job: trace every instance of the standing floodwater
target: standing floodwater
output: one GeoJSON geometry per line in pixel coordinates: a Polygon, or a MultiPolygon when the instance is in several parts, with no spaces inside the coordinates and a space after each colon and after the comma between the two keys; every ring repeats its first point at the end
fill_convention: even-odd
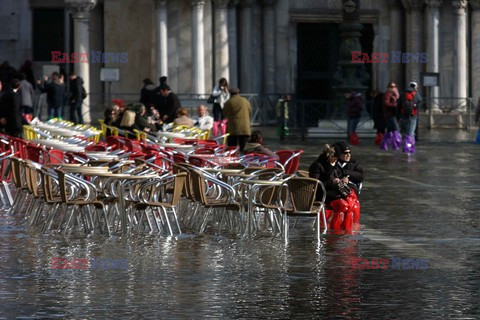
{"type": "MultiPolygon", "coordinates": [[[[204,236],[185,235],[177,239],[154,236],[131,236],[127,238],[86,236],[65,238],[59,235],[43,235],[29,228],[21,216],[0,215],[0,319],[109,318],[203,319],[208,317],[226,319],[260,318],[273,319],[304,319],[341,317],[347,319],[479,319],[480,312],[480,146],[472,143],[430,142],[419,141],[416,154],[408,156],[399,152],[381,151],[370,142],[352,149],[352,153],[365,169],[365,183],[360,197],[362,230],[351,235],[326,235],[317,245],[315,232],[309,229],[311,221],[299,224],[290,230],[290,241],[287,246],[280,238],[261,237],[253,239],[229,238],[208,234],[204,236]],[[82,268],[82,259],[89,259],[88,269],[82,268]],[[58,268],[66,261],[71,269],[58,268]]],[[[323,142],[315,141],[300,146],[297,140],[282,147],[305,149],[301,164],[305,169],[318,155],[323,142]]]]}

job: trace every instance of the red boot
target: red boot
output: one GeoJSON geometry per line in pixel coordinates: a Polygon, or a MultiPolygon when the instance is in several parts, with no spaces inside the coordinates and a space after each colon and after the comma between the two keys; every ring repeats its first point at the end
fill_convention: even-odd
{"type": "Polygon", "coordinates": [[[342,199],[333,200],[330,204],[333,210],[333,215],[332,219],[330,223],[330,228],[334,230],[340,230],[342,224],[344,220],[345,214],[348,210],[348,203],[346,200],[342,199]]]}
{"type": "Polygon", "coordinates": [[[357,133],[351,133],[349,137],[349,143],[352,145],[359,145],[360,143],[359,138],[357,133]]]}
{"type": "Polygon", "coordinates": [[[378,132],[375,137],[374,143],[377,145],[381,145],[380,144],[384,137],[384,134],[380,132],[378,132]]]}
{"type": "Polygon", "coordinates": [[[354,215],[352,211],[349,211],[345,216],[344,220],[341,226],[342,229],[348,231],[352,231],[353,221],[353,219],[354,215]]]}

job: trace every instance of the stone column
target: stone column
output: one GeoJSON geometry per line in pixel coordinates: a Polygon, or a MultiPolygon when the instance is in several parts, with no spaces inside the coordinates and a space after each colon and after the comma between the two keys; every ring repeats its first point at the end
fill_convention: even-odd
{"type": "Polygon", "coordinates": [[[204,35],[203,14],[205,2],[204,0],[192,0],[192,64],[193,62],[192,71],[193,71],[192,78],[192,89],[194,94],[205,94],[205,83],[204,50],[204,35]]]}
{"type": "Polygon", "coordinates": [[[217,82],[220,78],[224,77],[230,82],[229,63],[229,44],[228,21],[228,6],[229,0],[214,0],[215,4],[215,28],[214,32],[215,38],[215,60],[214,64],[215,72],[215,77],[214,81],[217,82]]]}
{"type": "Polygon", "coordinates": [[[252,59],[251,55],[252,49],[252,8],[253,0],[244,0],[240,3],[242,4],[240,20],[241,31],[240,38],[241,36],[240,53],[240,67],[239,76],[240,88],[241,92],[246,93],[250,93],[253,91],[251,78],[252,76],[252,59]]]}
{"type": "Polygon", "coordinates": [[[230,73],[229,85],[232,87],[239,87],[238,76],[238,63],[237,52],[238,48],[237,43],[237,5],[240,0],[231,0],[228,9],[228,34],[229,56],[229,75],[230,73]]]}
{"type": "MultiPolygon", "coordinates": [[[[453,96],[455,97],[466,98],[468,94],[467,91],[467,66],[466,43],[467,39],[466,20],[466,14],[467,0],[456,0],[451,2],[455,10],[455,22],[453,56],[453,96]]],[[[453,105],[458,105],[458,111],[462,112],[466,111],[466,106],[465,101],[459,101],[453,105]]]]}
{"type": "MultiPolygon", "coordinates": [[[[390,40],[389,47],[389,52],[390,56],[388,61],[391,62],[392,58],[392,51],[402,51],[402,36],[403,32],[402,27],[402,17],[401,4],[399,0],[387,0],[390,8],[390,25],[389,36],[390,40]]],[[[399,85],[403,84],[404,80],[402,70],[402,64],[397,63],[393,63],[389,63],[390,78],[389,81],[394,81],[399,85]]],[[[386,86],[385,88],[379,88],[382,92],[386,90],[386,86]]]]}
{"type": "Polygon", "coordinates": [[[271,94],[275,93],[275,27],[275,23],[274,10],[273,6],[277,0],[264,0],[263,3],[264,4],[263,11],[264,22],[263,27],[263,50],[264,82],[263,92],[266,94],[271,94]]]}
{"type": "MultiPolygon", "coordinates": [[[[427,45],[427,72],[439,73],[439,32],[440,16],[439,9],[442,3],[442,0],[425,0],[427,7],[427,20],[428,24],[427,45]]],[[[438,100],[432,100],[431,97],[439,97],[439,86],[435,87],[429,87],[429,107],[432,113],[440,113],[441,111],[438,104],[438,100]]]]}
{"type": "Polygon", "coordinates": [[[167,43],[168,39],[167,28],[167,11],[166,0],[156,0],[156,74],[158,79],[162,76],[168,76],[168,52],[167,43]]]}
{"type": "Polygon", "coordinates": [[[470,0],[470,3],[473,10],[472,12],[471,19],[472,27],[471,25],[472,35],[471,37],[472,41],[472,48],[471,52],[472,62],[472,94],[473,102],[475,105],[478,103],[480,96],[480,0],[470,0]]]}
{"type": "MultiPolygon", "coordinates": [[[[90,11],[95,7],[97,0],[65,0],[65,4],[70,8],[73,17],[74,31],[74,52],[81,53],[86,53],[90,54],[90,48],[89,44],[90,40],[89,33],[90,11]]],[[[75,64],[75,73],[83,79],[86,92],[88,93],[92,92],[92,88],[90,88],[90,66],[89,61],[83,64],[80,59],[80,63],[75,64]]],[[[91,123],[90,108],[90,95],[88,95],[83,101],[82,108],[83,119],[85,123],[91,123]]]]}
{"type": "MultiPolygon", "coordinates": [[[[423,52],[421,43],[423,28],[421,27],[423,24],[423,19],[421,10],[423,6],[423,0],[402,0],[404,5],[407,10],[407,45],[406,52],[410,53],[419,54],[423,52]]],[[[412,81],[416,81],[421,87],[420,73],[422,69],[420,63],[406,63],[406,70],[407,78],[404,85],[408,85],[408,82],[412,81]]]]}

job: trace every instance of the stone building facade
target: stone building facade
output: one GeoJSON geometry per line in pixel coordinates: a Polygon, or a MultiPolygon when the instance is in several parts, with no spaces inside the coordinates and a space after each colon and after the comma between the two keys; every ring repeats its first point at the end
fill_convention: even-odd
{"type": "MultiPolygon", "coordinates": [[[[165,74],[172,89],[177,93],[207,94],[220,77],[226,77],[232,86],[237,86],[245,93],[274,94],[293,93],[309,99],[329,99],[340,38],[339,24],[342,20],[342,0],[4,0],[0,0],[0,19],[5,27],[0,28],[0,61],[8,60],[13,67],[19,67],[26,58],[34,61],[36,75],[40,76],[43,65],[52,63],[45,57],[49,50],[128,52],[128,63],[78,64],[71,65],[85,80],[92,112],[102,109],[101,94],[105,92],[107,86],[99,80],[101,67],[120,68],[120,81],[111,83],[111,93],[138,93],[145,77],[157,82],[159,77],[165,74]],[[50,17],[58,17],[52,27],[50,17]]],[[[431,90],[432,96],[451,97],[472,97],[476,102],[480,96],[480,0],[360,0],[360,20],[364,27],[362,34],[363,52],[382,52],[427,53],[428,63],[377,63],[366,66],[370,73],[369,87],[383,91],[391,79],[403,86],[411,80],[420,81],[420,72],[439,72],[440,86],[431,90]]],[[[137,100],[136,96],[126,95],[127,100],[137,100]]]]}

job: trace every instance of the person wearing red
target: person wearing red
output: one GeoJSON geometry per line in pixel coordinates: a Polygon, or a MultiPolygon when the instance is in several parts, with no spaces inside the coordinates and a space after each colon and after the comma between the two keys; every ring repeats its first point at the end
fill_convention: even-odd
{"type": "Polygon", "coordinates": [[[400,97],[396,84],[394,82],[390,82],[388,86],[387,90],[384,95],[383,103],[385,119],[386,119],[386,132],[380,146],[381,149],[386,150],[390,147],[394,150],[396,150],[400,148],[402,140],[401,135],[399,131],[399,126],[397,120],[397,113],[398,101],[400,97]]]}

